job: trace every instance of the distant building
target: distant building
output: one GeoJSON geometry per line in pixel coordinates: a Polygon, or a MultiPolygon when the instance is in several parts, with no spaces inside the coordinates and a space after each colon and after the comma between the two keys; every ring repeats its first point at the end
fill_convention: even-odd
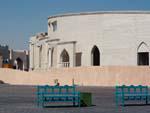
{"type": "Polygon", "coordinates": [[[10,49],[9,51],[9,47],[7,45],[5,46],[0,45],[0,67],[10,68],[14,68],[15,69],[28,71],[29,67],[29,51],[25,50],[17,50],[19,51],[15,50],[10,49]]]}
{"type": "Polygon", "coordinates": [[[42,33],[31,37],[30,42],[30,69],[45,69],[65,67],[90,66],[135,66],[140,65],[149,66],[150,62],[149,58],[150,46],[150,11],[107,11],[105,12],[95,12],[72,14],[68,14],[52,16],[48,18],[48,33],[42,33]]]}
{"type": "Polygon", "coordinates": [[[9,59],[9,47],[6,45],[2,46],[1,44],[0,47],[0,53],[2,57],[3,61],[3,62],[7,62],[9,59]]]}
{"type": "Polygon", "coordinates": [[[2,55],[0,53],[0,68],[2,68],[2,61],[3,63],[2,55]]]}
{"type": "Polygon", "coordinates": [[[28,71],[29,67],[29,52],[28,51],[20,50],[10,50],[10,60],[13,67],[15,69],[21,70],[28,71]]]}

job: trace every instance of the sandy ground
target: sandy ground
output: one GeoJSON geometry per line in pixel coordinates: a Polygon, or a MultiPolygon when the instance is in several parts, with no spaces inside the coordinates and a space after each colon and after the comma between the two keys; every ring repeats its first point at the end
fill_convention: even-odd
{"type": "Polygon", "coordinates": [[[42,108],[38,108],[35,101],[36,100],[36,96],[35,93],[36,89],[35,86],[20,86],[10,85],[4,84],[6,85],[0,85],[0,113],[116,113],[114,112],[121,113],[119,112],[128,113],[150,113],[150,105],[143,105],[144,102],[139,102],[142,104],[137,105],[127,106],[122,109],[122,107],[120,107],[117,109],[116,110],[115,101],[115,94],[114,96],[115,89],[112,87],[78,87],[78,90],[82,92],[92,92],[92,94],[93,106],[89,107],[58,107],[42,108]]]}

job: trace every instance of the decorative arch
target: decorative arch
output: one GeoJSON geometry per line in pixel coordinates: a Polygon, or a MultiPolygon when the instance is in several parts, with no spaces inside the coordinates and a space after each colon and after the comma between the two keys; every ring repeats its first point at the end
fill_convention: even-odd
{"type": "Polygon", "coordinates": [[[144,42],[141,42],[137,49],[137,64],[140,65],[149,65],[149,49],[148,45],[144,42]]]}
{"type": "Polygon", "coordinates": [[[149,52],[149,48],[147,44],[145,42],[141,42],[138,47],[137,50],[139,52],[149,52]]]}
{"type": "Polygon", "coordinates": [[[100,64],[100,52],[97,46],[95,45],[92,49],[91,53],[92,63],[93,66],[99,66],[100,64]]]}
{"type": "Polygon", "coordinates": [[[63,67],[69,67],[69,62],[70,60],[69,55],[66,49],[64,49],[61,53],[60,57],[60,61],[63,67]]]}
{"type": "Polygon", "coordinates": [[[60,58],[61,56],[61,62],[69,62],[69,55],[67,51],[66,50],[65,48],[61,53],[60,58]]]}

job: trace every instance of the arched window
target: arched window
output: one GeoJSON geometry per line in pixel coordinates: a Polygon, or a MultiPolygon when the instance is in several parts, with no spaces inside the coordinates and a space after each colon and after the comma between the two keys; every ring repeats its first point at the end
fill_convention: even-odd
{"type": "Polygon", "coordinates": [[[60,57],[60,61],[62,66],[65,67],[69,67],[70,63],[69,62],[69,56],[68,52],[64,49],[61,54],[60,57]]]}
{"type": "Polygon", "coordinates": [[[91,52],[92,60],[92,65],[95,66],[99,66],[100,64],[100,54],[99,50],[97,46],[94,46],[91,52]]]}
{"type": "Polygon", "coordinates": [[[144,42],[142,42],[139,46],[137,52],[137,64],[140,65],[149,65],[149,50],[147,44],[144,42]]]}

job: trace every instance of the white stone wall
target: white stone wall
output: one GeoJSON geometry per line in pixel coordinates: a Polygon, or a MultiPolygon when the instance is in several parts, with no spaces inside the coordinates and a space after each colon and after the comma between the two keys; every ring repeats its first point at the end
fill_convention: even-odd
{"type": "MultiPolygon", "coordinates": [[[[91,51],[95,44],[99,49],[100,53],[100,65],[104,66],[113,65],[128,66],[128,65],[132,66],[136,66],[137,64],[137,54],[139,45],[143,42],[147,44],[147,49],[150,51],[150,12],[121,12],[118,13],[116,12],[108,13],[89,13],[85,14],[71,15],[51,17],[48,19],[48,23],[53,23],[51,22],[57,21],[57,30],[54,32],[52,29],[52,25],[48,27],[48,40],[50,40],[59,39],[58,43],[57,40],[54,47],[56,49],[54,61],[55,63],[54,67],[59,67],[59,63],[60,55],[62,50],[65,49],[68,51],[71,61],[70,63],[72,68],[75,64],[75,60],[74,58],[75,53],[80,52],[82,53],[82,60],[81,65],[84,66],[91,66],[91,51]],[[58,44],[64,42],[69,42],[72,41],[76,41],[75,45],[69,43],[65,44],[58,44]]],[[[36,49],[35,56],[36,56],[35,61],[35,67],[37,67],[38,63],[38,49],[36,49]]],[[[46,64],[47,58],[45,53],[43,53],[44,56],[42,61],[45,63],[43,67],[44,68],[46,68],[46,64]]],[[[47,54],[48,49],[49,48],[45,47],[45,51],[47,54]]],[[[45,42],[46,46],[47,42],[45,42]]],[[[50,45],[52,44],[50,41],[50,45]]],[[[37,43],[36,41],[35,44],[37,43]]]]}
{"type": "Polygon", "coordinates": [[[149,47],[150,37],[150,28],[149,30],[150,22],[150,14],[98,14],[94,15],[84,15],[72,16],[62,17],[52,18],[53,21],[56,20],[58,21],[58,29],[54,34],[56,38],[60,37],[61,41],[77,41],[76,52],[82,52],[84,57],[82,61],[83,65],[87,66],[91,65],[91,59],[90,55],[92,48],[94,45],[98,46],[101,53],[101,65],[136,65],[137,63],[137,49],[139,45],[141,42],[145,42],[149,47]]]}

